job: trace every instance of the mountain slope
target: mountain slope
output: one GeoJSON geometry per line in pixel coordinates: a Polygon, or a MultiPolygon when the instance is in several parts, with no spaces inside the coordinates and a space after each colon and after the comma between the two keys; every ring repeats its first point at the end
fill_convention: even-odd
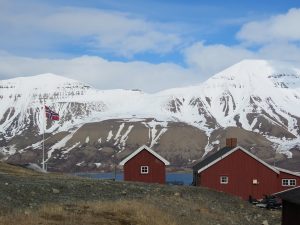
{"type": "MultiPolygon", "coordinates": [[[[259,60],[245,60],[215,75],[203,83],[196,86],[167,90],[153,94],[149,94],[134,90],[113,90],[101,91],[83,83],[70,79],[51,74],[46,74],[30,77],[18,78],[0,81],[0,151],[5,159],[12,162],[24,162],[33,161],[40,162],[43,130],[45,130],[47,156],[48,164],[52,163],[57,170],[68,170],[99,168],[106,169],[143,143],[155,149],[177,166],[187,166],[223,145],[225,138],[229,136],[239,136],[239,144],[248,148],[265,160],[271,162],[279,160],[284,167],[289,167],[287,155],[290,159],[300,146],[300,70],[290,64],[259,60]],[[44,103],[60,114],[61,118],[58,122],[44,122],[44,112],[42,108],[44,103]]],[[[294,154],[293,163],[300,154],[294,154]]]]}

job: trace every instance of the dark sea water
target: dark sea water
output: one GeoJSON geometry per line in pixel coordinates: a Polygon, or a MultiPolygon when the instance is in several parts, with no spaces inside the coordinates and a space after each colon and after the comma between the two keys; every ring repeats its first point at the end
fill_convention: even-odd
{"type": "MultiPolygon", "coordinates": [[[[192,182],[192,173],[167,173],[166,176],[166,182],[169,183],[177,184],[190,185],[192,182]]],[[[76,173],[77,176],[86,177],[94,179],[114,179],[114,173],[112,172],[110,173],[76,173]]],[[[117,173],[116,176],[116,180],[122,181],[123,179],[123,173],[117,173]]]]}

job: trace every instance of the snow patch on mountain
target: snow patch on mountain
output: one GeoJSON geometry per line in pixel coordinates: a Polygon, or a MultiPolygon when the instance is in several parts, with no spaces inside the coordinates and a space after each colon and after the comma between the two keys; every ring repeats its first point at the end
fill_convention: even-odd
{"type": "Polygon", "coordinates": [[[149,122],[143,122],[144,125],[148,128],[149,128],[149,132],[150,148],[154,146],[156,144],[158,144],[158,141],[161,136],[167,131],[167,127],[168,123],[164,121],[157,121],[153,120],[149,122]]]}
{"type": "Polygon", "coordinates": [[[63,138],[51,147],[49,151],[47,153],[47,159],[45,160],[46,162],[51,158],[52,154],[55,150],[60,149],[66,146],[66,144],[73,136],[79,128],[78,128],[74,130],[69,134],[63,138]]]}

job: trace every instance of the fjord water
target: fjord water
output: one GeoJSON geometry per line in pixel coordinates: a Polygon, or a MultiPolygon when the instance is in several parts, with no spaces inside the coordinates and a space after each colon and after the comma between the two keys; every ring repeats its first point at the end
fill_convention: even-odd
{"type": "MultiPolygon", "coordinates": [[[[191,185],[192,181],[192,173],[167,173],[166,176],[166,183],[174,183],[174,184],[178,183],[182,183],[185,185],[191,185]]],[[[76,173],[77,176],[86,177],[94,179],[114,179],[114,173],[112,172],[107,172],[103,173],[76,173]]],[[[123,181],[123,173],[117,173],[116,176],[116,180],[119,181],[123,181]]]]}

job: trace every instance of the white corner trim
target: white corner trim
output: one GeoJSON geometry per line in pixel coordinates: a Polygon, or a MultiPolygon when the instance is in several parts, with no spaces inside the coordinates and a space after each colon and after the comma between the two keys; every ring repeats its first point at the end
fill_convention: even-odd
{"type": "Polygon", "coordinates": [[[210,167],[226,157],[238,150],[240,150],[247,154],[251,157],[253,158],[270,169],[276,173],[279,174],[280,172],[275,168],[268,164],[251,153],[242,147],[238,146],[237,146],[227,153],[218,158],[204,167],[198,170],[198,173],[200,173],[210,167]]]}
{"type": "Polygon", "coordinates": [[[165,159],[161,156],[155,152],[150,148],[145,145],[142,146],[128,156],[119,163],[119,165],[124,166],[125,164],[126,163],[132,158],[137,155],[137,154],[143,150],[147,150],[149,152],[161,161],[166,165],[170,165],[170,162],[165,159]]]}

